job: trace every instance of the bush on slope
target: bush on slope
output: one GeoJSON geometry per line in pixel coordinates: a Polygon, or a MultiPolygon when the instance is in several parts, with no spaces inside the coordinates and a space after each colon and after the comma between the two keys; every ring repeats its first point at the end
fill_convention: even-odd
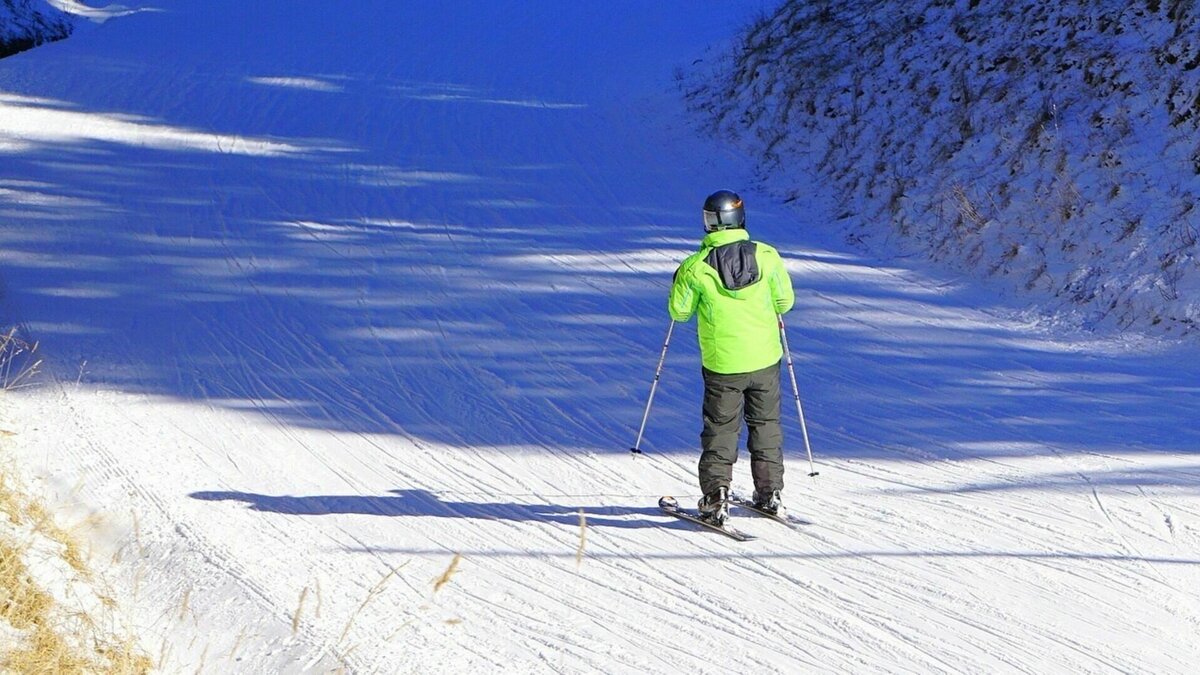
{"type": "Polygon", "coordinates": [[[796,198],[813,171],[828,181],[850,223],[850,237],[868,241],[889,238],[962,270],[1005,279],[1012,288],[1049,294],[1053,307],[1083,307],[1096,321],[1188,333],[1200,319],[1200,265],[1197,254],[1200,182],[1200,12],[1184,0],[1145,0],[1133,3],[1017,0],[926,0],[886,3],[792,0],[751,26],[716,73],[698,73],[684,85],[692,108],[703,113],[714,131],[732,134],[760,157],[766,184],[796,198]]]}
{"type": "Polygon", "coordinates": [[[0,0],[0,58],[20,52],[48,42],[65,38],[71,34],[73,26],[69,16],[47,5],[43,0],[0,0]]]}

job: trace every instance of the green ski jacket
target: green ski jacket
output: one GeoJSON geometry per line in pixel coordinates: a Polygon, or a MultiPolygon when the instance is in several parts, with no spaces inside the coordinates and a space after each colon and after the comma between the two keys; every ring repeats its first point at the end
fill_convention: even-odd
{"type": "Polygon", "coordinates": [[[669,298],[669,313],[675,321],[685,322],[698,314],[698,334],[703,366],[710,371],[723,374],[744,373],[763,369],[780,361],[782,354],[777,315],[790,311],[794,302],[794,293],[790,278],[776,249],[764,243],[752,241],[744,228],[713,232],[703,238],[700,250],[683,261],[675,274],[669,298]]]}

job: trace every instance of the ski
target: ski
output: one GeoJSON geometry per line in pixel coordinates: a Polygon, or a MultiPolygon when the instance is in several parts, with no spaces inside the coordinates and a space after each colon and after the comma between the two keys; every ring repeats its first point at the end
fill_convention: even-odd
{"type": "Polygon", "coordinates": [[[794,529],[798,529],[803,526],[811,525],[814,523],[786,513],[786,509],[784,515],[774,514],[758,508],[750,501],[740,497],[732,496],[729,502],[740,508],[750,511],[757,515],[780,523],[794,529]]]}
{"type": "Polygon", "coordinates": [[[659,499],[660,510],[666,514],[701,526],[707,529],[714,531],[741,542],[751,541],[756,538],[728,526],[719,526],[681,509],[674,497],[665,496],[659,499]]]}

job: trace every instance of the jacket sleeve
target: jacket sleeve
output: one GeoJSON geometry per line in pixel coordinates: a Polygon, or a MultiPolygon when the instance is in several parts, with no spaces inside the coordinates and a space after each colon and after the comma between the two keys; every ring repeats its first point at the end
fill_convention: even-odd
{"type": "Polygon", "coordinates": [[[782,260],[776,251],[772,251],[774,262],[769,278],[770,287],[772,300],[777,314],[783,314],[791,310],[794,304],[794,291],[790,277],[782,260]]]}
{"type": "Polygon", "coordinates": [[[695,282],[691,273],[691,267],[686,260],[676,271],[670,292],[668,306],[669,313],[672,319],[679,322],[688,322],[694,314],[698,305],[699,296],[695,288],[695,282]]]}

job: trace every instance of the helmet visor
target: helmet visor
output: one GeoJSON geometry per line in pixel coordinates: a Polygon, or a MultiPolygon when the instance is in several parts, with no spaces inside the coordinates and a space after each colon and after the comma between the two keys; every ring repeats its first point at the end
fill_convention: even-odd
{"type": "Polygon", "coordinates": [[[705,230],[711,232],[725,229],[738,228],[744,226],[744,209],[739,205],[735,208],[714,211],[704,210],[703,213],[705,230]]]}

